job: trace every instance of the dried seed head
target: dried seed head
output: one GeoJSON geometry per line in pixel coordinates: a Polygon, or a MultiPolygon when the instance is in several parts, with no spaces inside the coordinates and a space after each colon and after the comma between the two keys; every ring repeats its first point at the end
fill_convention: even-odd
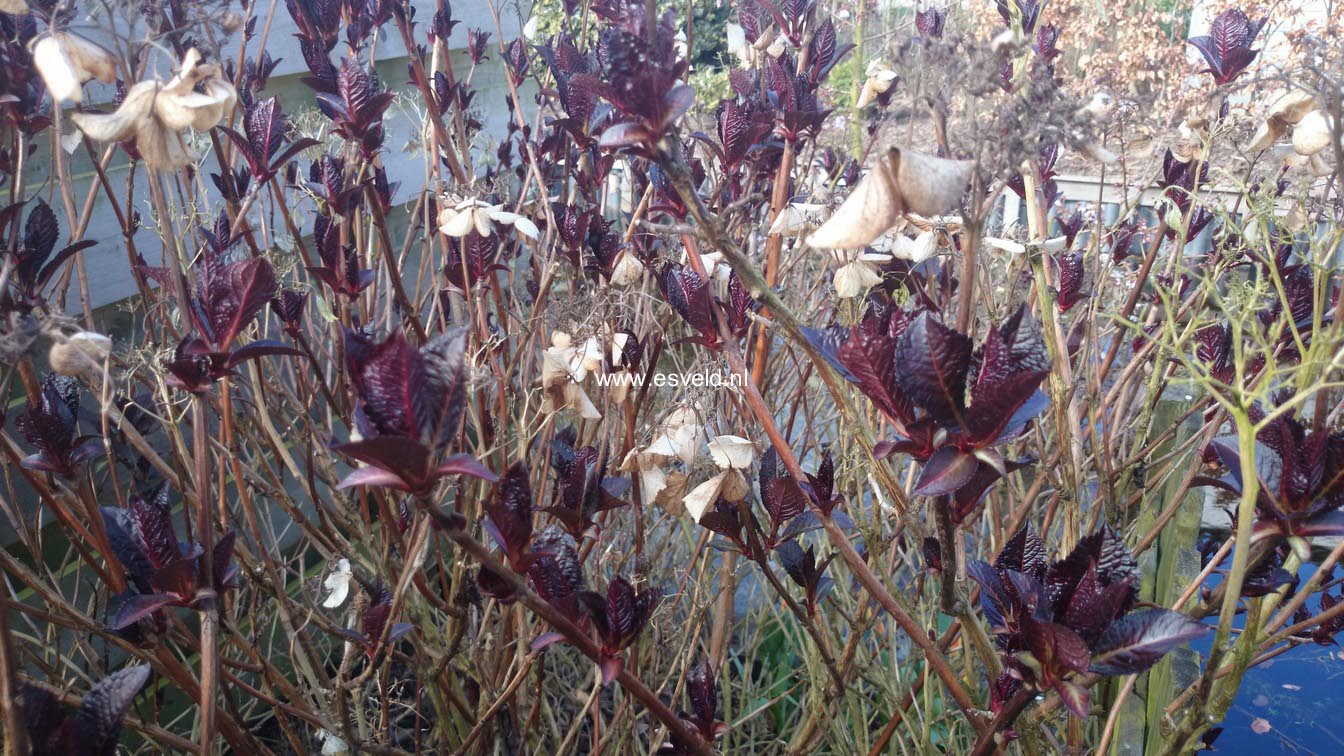
{"type": "Polygon", "coordinates": [[[828,221],[807,238],[812,247],[850,249],[865,247],[898,223],[907,211],[926,216],[940,215],[956,209],[970,181],[974,164],[970,161],[944,159],[894,147],[888,151],[887,158],[870,171],[828,221]]]}
{"type": "Polygon", "coordinates": [[[41,38],[34,43],[31,50],[35,67],[54,99],[76,102],[82,102],[82,85],[91,80],[96,79],[105,83],[114,83],[116,76],[116,59],[112,52],[78,35],[67,32],[55,32],[41,38]]]}
{"type": "Polygon", "coordinates": [[[881,283],[882,277],[871,264],[863,261],[855,261],[845,265],[836,271],[834,281],[837,296],[841,298],[852,298],[861,296],[871,288],[881,283]]]}
{"type": "Polygon", "coordinates": [[[235,12],[228,12],[220,19],[220,27],[225,33],[232,34],[242,29],[245,23],[243,16],[235,12]]]}
{"type": "Polygon", "coordinates": [[[116,111],[109,114],[76,113],[71,117],[78,128],[91,138],[100,141],[126,141],[134,139],[138,151],[148,166],[157,169],[170,169],[191,164],[196,158],[187,147],[181,133],[187,128],[206,130],[218,124],[236,103],[237,96],[232,84],[222,77],[218,66],[213,64],[199,65],[199,53],[193,48],[185,54],[180,72],[165,84],[157,81],[143,81],[132,86],[116,111]],[[199,83],[204,92],[194,91],[199,83]]]}
{"type": "Polygon", "coordinates": [[[622,253],[612,272],[610,280],[613,286],[624,287],[638,284],[642,279],[645,267],[638,257],[627,251],[622,253]]]}
{"type": "Polygon", "coordinates": [[[65,376],[77,377],[101,370],[104,361],[111,352],[111,341],[107,336],[94,332],[82,331],[65,338],[60,338],[53,343],[48,355],[49,364],[54,372],[65,376]]]}
{"type": "Polygon", "coordinates": [[[1321,110],[1312,110],[1298,121],[1293,129],[1293,149],[1297,154],[1305,156],[1313,156],[1325,149],[1330,143],[1332,130],[1329,120],[1321,110]]]}

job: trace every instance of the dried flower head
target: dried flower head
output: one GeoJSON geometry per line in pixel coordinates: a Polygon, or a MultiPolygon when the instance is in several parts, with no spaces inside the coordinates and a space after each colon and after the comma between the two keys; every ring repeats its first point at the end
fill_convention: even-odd
{"type": "Polygon", "coordinates": [[[200,64],[200,54],[193,48],[185,53],[180,71],[165,83],[157,80],[141,81],[129,89],[119,109],[110,114],[76,114],[72,117],[77,127],[91,138],[101,141],[134,141],[137,150],[148,166],[157,169],[170,169],[190,165],[197,157],[188,149],[182,134],[189,127],[198,131],[208,130],[218,124],[236,103],[237,93],[233,86],[222,74],[218,64],[200,64]]]}
{"type": "Polygon", "coordinates": [[[82,85],[94,79],[111,85],[116,79],[116,58],[109,50],[72,32],[53,32],[37,40],[32,46],[32,54],[34,65],[55,101],[82,102],[82,85]]]}

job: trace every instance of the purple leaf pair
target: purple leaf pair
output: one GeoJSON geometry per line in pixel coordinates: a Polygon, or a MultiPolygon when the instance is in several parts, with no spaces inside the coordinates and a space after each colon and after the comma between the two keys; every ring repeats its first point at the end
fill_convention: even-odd
{"type": "Polygon", "coordinates": [[[1267,19],[1252,22],[1241,9],[1229,9],[1216,16],[1207,35],[1192,37],[1187,41],[1199,50],[1208,66],[1202,71],[1211,74],[1216,85],[1226,85],[1242,75],[1260,52],[1250,47],[1264,25],[1267,19]]]}
{"type": "Polygon", "coordinates": [[[1141,575],[1132,554],[1118,533],[1106,525],[1101,530],[1083,538],[1067,558],[1047,564],[1045,546],[1026,526],[1005,544],[993,565],[974,559],[968,563],[969,574],[981,586],[981,607],[997,643],[1006,656],[1005,665],[1014,677],[1058,692],[1066,707],[1082,719],[1088,718],[1089,692],[1076,682],[1076,676],[1089,671],[1105,675],[1136,674],[1147,669],[1174,648],[1207,633],[1210,629],[1182,614],[1164,609],[1150,609],[1129,613],[1137,601],[1141,575]]]}
{"type": "Polygon", "coordinates": [[[79,710],[73,714],[62,704],[57,696],[46,689],[26,684],[20,686],[16,700],[21,722],[26,730],[32,756],[68,756],[72,754],[87,754],[91,756],[115,756],[123,720],[152,673],[148,664],[141,664],[114,672],[95,684],[82,699],[79,710]]]}
{"type": "Polygon", "coordinates": [[[665,299],[684,321],[700,334],[698,341],[708,347],[718,346],[719,338],[713,311],[714,299],[709,283],[694,270],[667,262],[659,273],[658,280],[665,299]]]}
{"type": "Polygon", "coordinates": [[[591,127],[598,97],[590,88],[575,84],[575,77],[589,75],[596,69],[597,63],[595,55],[580,52],[571,37],[563,32],[554,39],[553,45],[537,45],[536,49],[546,63],[555,79],[557,93],[561,107],[567,115],[571,132],[586,139],[591,127]]]}
{"type": "Polygon", "coordinates": [[[574,622],[582,622],[582,609],[579,597],[585,585],[580,559],[573,537],[552,525],[534,540],[531,549],[532,558],[526,573],[536,593],[574,622]]]}
{"type": "Polygon", "coordinates": [[[824,574],[836,554],[832,553],[818,562],[813,545],[804,550],[796,540],[789,540],[779,545],[775,550],[786,572],[795,583],[804,590],[805,605],[809,616],[815,616],[821,601],[834,585],[834,580],[824,574]]]}
{"type": "MultiPolygon", "coordinates": [[[[317,215],[314,220],[314,244],[323,265],[307,267],[310,273],[325,284],[335,293],[353,301],[374,281],[374,271],[362,268],[358,253],[352,245],[342,245],[340,239],[340,224],[326,215],[317,215]]],[[[333,197],[343,195],[339,190],[333,197]]]]}
{"type": "Polygon", "coordinates": [[[282,151],[290,125],[277,98],[252,103],[246,109],[243,120],[245,135],[227,126],[221,128],[239,150],[254,179],[259,182],[265,182],[278,173],[301,151],[320,143],[312,138],[301,138],[282,151]]]}
{"type": "Polygon", "coordinates": [[[474,230],[458,240],[450,240],[448,245],[449,249],[443,271],[446,281],[459,292],[471,291],[483,283],[487,283],[496,271],[508,270],[507,266],[499,262],[503,240],[497,234],[483,235],[474,230]]]}
{"type": "Polygon", "coordinates": [[[15,426],[26,441],[37,449],[36,453],[22,458],[19,463],[26,469],[44,471],[69,479],[76,477],[80,465],[100,452],[102,448],[101,436],[78,436],[79,383],[73,378],[52,373],[43,378],[39,402],[27,402],[24,410],[15,418],[15,426]]]}
{"type": "Polygon", "coordinates": [[[529,479],[529,472],[524,460],[513,463],[501,476],[496,485],[494,501],[484,506],[487,519],[482,523],[484,529],[504,552],[510,565],[518,572],[526,573],[531,560],[529,550],[533,529],[533,500],[529,479]]]}
{"type": "Polygon", "coordinates": [[[342,479],[338,487],[370,486],[390,488],[426,497],[441,478],[465,474],[494,482],[497,476],[468,454],[455,454],[444,457],[441,452],[457,437],[465,404],[465,329],[455,329],[437,337],[420,349],[413,346],[399,330],[378,343],[358,332],[346,331],[346,366],[357,397],[355,419],[364,439],[333,446],[334,450],[367,464],[342,479]]]}
{"type": "Polygon", "coordinates": [[[694,89],[679,82],[685,79],[689,63],[678,54],[675,38],[677,31],[675,13],[669,10],[660,17],[652,29],[646,27],[655,20],[647,17],[643,0],[597,0],[591,8],[605,23],[600,32],[597,53],[599,68],[605,75],[601,78],[594,74],[582,73],[571,78],[570,86],[582,88],[610,102],[625,119],[607,128],[600,137],[600,146],[609,149],[632,147],[647,154],[674,123],[694,102],[694,89]]]}
{"type": "Polygon", "coordinates": [[[319,110],[334,122],[333,131],[348,141],[357,144],[365,160],[372,160],[384,141],[383,115],[395,98],[395,93],[382,90],[376,75],[353,57],[345,57],[336,78],[335,92],[318,92],[317,97],[319,110]]]}
{"type": "MultiPolygon", "coordinates": [[[[1293,414],[1285,413],[1277,416],[1257,434],[1256,465],[1258,487],[1254,539],[1344,535],[1344,435],[1321,427],[1309,428],[1293,414]]],[[[1216,486],[1239,496],[1244,486],[1239,449],[1235,439],[1219,439],[1212,442],[1206,455],[1227,469],[1227,475],[1216,479],[1200,475],[1195,480],[1195,486],[1216,486]]],[[[1265,417],[1264,409],[1257,406],[1252,409],[1252,417],[1256,422],[1265,417]]]]}
{"type": "Polygon", "coordinates": [[[647,625],[662,597],[662,591],[655,587],[637,592],[625,578],[617,577],[608,584],[605,596],[591,591],[580,593],[580,599],[597,633],[601,649],[600,667],[603,685],[607,685],[617,678],[624,668],[624,650],[634,643],[647,625]]]}
{"type": "Polygon", "coordinates": [[[198,337],[188,336],[179,342],[172,357],[166,361],[165,366],[168,371],[167,385],[192,393],[201,393],[207,391],[220,379],[234,374],[235,368],[245,361],[267,356],[300,354],[294,348],[275,340],[257,340],[238,348],[223,352],[212,349],[206,341],[198,337]]]}
{"type": "Polygon", "coordinates": [[[557,479],[556,504],[542,509],[554,517],[576,541],[595,534],[597,527],[596,518],[601,512],[625,506],[625,502],[620,498],[629,489],[629,479],[606,476],[607,461],[604,452],[593,446],[575,448],[572,428],[558,434],[551,444],[551,464],[557,479]]]}
{"type": "Polygon", "coordinates": [[[776,113],[776,134],[786,140],[798,140],[815,137],[832,111],[821,107],[821,102],[817,95],[818,83],[809,77],[808,73],[798,74],[793,56],[787,52],[776,58],[769,58],[765,64],[764,79],[767,100],[776,113]]]}
{"type": "Polygon", "coordinates": [[[758,474],[758,482],[760,499],[769,517],[771,528],[767,538],[768,547],[773,547],[778,540],[778,534],[789,522],[809,508],[809,495],[798,482],[794,480],[780,459],[773,445],[762,454],[758,474]]]}
{"type": "Polygon", "coordinates": [[[148,496],[133,496],[127,509],[105,507],[101,510],[104,526],[116,556],[139,591],[125,596],[109,621],[110,629],[121,630],[167,606],[193,607],[201,590],[208,587],[219,595],[227,590],[238,569],[233,561],[235,534],[231,530],[215,543],[211,556],[212,583],[203,585],[203,548],[198,544],[182,544],[175,533],[166,485],[161,485],[148,496]]]}
{"type": "Polygon", "coordinates": [[[1003,21],[1007,25],[1012,26],[1014,13],[1020,18],[1020,28],[1024,34],[1031,35],[1035,30],[1039,16],[1045,4],[1036,0],[996,0],[996,8],[1003,21]],[[1016,7],[1010,7],[1009,2],[1016,7]]]}
{"type": "Polygon", "coordinates": [[[755,98],[740,100],[736,98],[722,101],[716,112],[716,119],[719,145],[711,145],[721,159],[726,172],[733,173],[738,166],[743,164],[754,151],[758,151],[773,128],[773,119],[768,109],[759,104],[755,98]]]}
{"type": "MultiPolygon", "coordinates": [[[[167,362],[169,385],[194,393],[206,392],[217,380],[230,375],[241,362],[267,355],[297,355],[298,351],[278,341],[258,340],[236,349],[235,340],[277,294],[278,286],[271,263],[263,257],[253,257],[233,262],[223,262],[227,252],[240,238],[231,235],[227,216],[222,212],[213,230],[201,232],[206,241],[206,252],[196,266],[196,287],[189,307],[195,334],[184,336],[167,362]]],[[[156,269],[146,269],[146,274],[163,281],[167,279],[166,273],[156,269]]]]}

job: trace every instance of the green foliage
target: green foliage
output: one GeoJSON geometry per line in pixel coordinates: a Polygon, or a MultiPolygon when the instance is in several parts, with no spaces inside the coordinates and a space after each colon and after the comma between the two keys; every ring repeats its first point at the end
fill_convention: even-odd
{"type": "MultiPolygon", "coordinates": [[[[725,27],[731,13],[730,4],[715,0],[657,0],[659,14],[669,9],[676,11],[679,25],[687,35],[690,46],[690,61],[692,68],[720,68],[723,64],[723,58],[727,53],[725,27]],[[688,4],[691,17],[689,27],[685,19],[688,4]]],[[[585,19],[593,23],[585,1],[573,16],[566,14],[562,0],[536,0],[531,10],[538,18],[538,41],[549,38],[566,27],[572,33],[580,28],[585,19]]]]}

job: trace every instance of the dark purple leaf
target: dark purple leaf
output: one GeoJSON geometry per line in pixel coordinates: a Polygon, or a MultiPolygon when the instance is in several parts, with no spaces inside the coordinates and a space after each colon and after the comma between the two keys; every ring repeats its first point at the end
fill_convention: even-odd
{"type": "Polygon", "coordinates": [[[1136,674],[1149,668],[1168,652],[1189,641],[1205,636],[1212,629],[1182,614],[1166,609],[1159,608],[1136,611],[1114,622],[1099,639],[1094,650],[1091,670],[1104,675],[1136,674]]]}
{"type": "Polygon", "coordinates": [[[126,598],[112,615],[107,626],[112,630],[122,630],[132,625],[156,611],[164,607],[180,603],[181,599],[176,595],[168,593],[136,594],[126,598]]]}
{"type": "Polygon", "coordinates": [[[23,243],[25,250],[25,260],[32,259],[37,263],[32,266],[35,273],[47,259],[53,250],[60,234],[60,225],[54,212],[46,202],[38,198],[25,223],[23,238],[23,243]]]}
{"type": "Polygon", "coordinates": [[[695,271],[669,263],[660,272],[659,281],[665,297],[674,310],[690,325],[711,341],[717,340],[712,309],[713,304],[708,285],[695,271]]]}
{"type": "Polygon", "coordinates": [[[970,479],[979,464],[975,456],[952,447],[943,447],[933,454],[924,465],[914,488],[914,494],[922,496],[943,496],[953,493],[970,479]]]}
{"type": "Polygon", "coordinates": [[[247,110],[244,120],[244,125],[251,150],[260,160],[262,166],[269,167],[269,162],[283,144],[288,124],[277,98],[273,97],[253,104],[247,110]]]}
{"type": "Polygon", "coordinates": [[[404,334],[398,330],[376,346],[354,343],[362,337],[347,336],[347,361],[352,379],[362,399],[363,410],[378,434],[419,438],[423,419],[427,416],[426,373],[425,362],[420,352],[408,342],[404,334]]]}
{"type": "Polygon", "coordinates": [[[1051,622],[1040,622],[1028,615],[1021,618],[1027,641],[1028,647],[1045,668],[1077,673],[1085,672],[1089,667],[1091,655],[1086,643],[1073,631],[1062,624],[1051,622]]]}
{"type": "Polygon", "coordinates": [[[703,735],[712,734],[716,723],[718,697],[716,677],[708,659],[703,657],[701,661],[689,669],[686,676],[687,695],[693,715],[693,722],[703,735]]]}
{"type": "Polygon", "coordinates": [[[773,525],[776,530],[807,509],[809,499],[795,479],[786,476],[770,480],[767,484],[763,499],[773,525]]]}
{"type": "Polygon", "coordinates": [[[896,381],[900,388],[914,403],[923,407],[940,423],[960,425],[966,383],[966,375],[972,356],[972,343],[968,337],[949,328],[926,312],[918,315],[897,341],[894,364],[896,381]]]}
{"type": "Polygon", "coordinates": [[[129,507],[134,535],[153,566],[158,570],[182,558],[182,551],[173,526],[167,484],[160,484],[149,497],[132,496],[129,507]]]}
{"type": "Polygon", "coordinates": [[[625,637],[637,630],[636,626],[637,618],[635,604],[635,591],[628,581],[621,577],[617,577],[608,584],[606,600],[607,618],[611,634],[616,637],[625,637]]]}
{"type": "Polygon", "coordinates": [[[1046,551],[1044,545],[1028,525],[1024,525],[1017,532],[1001,549],[993,565],[998,569],[1010,569],[1038,578],[1043,577],[1046,567],[1046,551]]]}
{"type": "Polygon", "coordinates": [[[124,717],[150,676],[150,665],[140,664],[114,672],[95,685],[82,699],[80,710],[77,716],[83,730],[82,734],[100,751],[110,741],[114,740],[119,732],[124,717]]]}
{"type": "Polygon", "coordinates": [[[216,270],[207,270],[203,277],[202,305],[205,309],[206,322],[212,334],[216,351],[226,351],[240,332],[275,295],[278,287],[272,266],[265,258],[250,258],[216,270]]]}
{"type": "Polygon", "coordinates": [[[893,333],[891,325],[902,314],[889,315],[887,310],[878,308],[869,311],[859,323],[851,329],[848,337],[838,348],[836,357],[863,392],[889,418],[903,426],[909,424],[914,418],[910,400],[898,385],[897,370],[895,361],[897,333],[893,333]]]}
{"type": "Polygon", "coordinates": [[[509,556],[517,570],[520,564],[519,559],[532,537],[532,495],[529,480],[529,474],[525,462],[518,461],[507,469],[497,485],[494,502],[486,507],[489,519],[486,523],[487,529],[509,556]]]}
{"type": "Polygon", "coordinates": [[[833,325],[823,329],[817,329],[809,327],[802,327],[803,334],[808,341],[819,353],[821,357],[844,379],[852,383],[858,384],[858,380],[840,360],[838,354],[838,350],[850,336],[850,330],[842,326],[833,325]]]}
{"type": "Polygon", "coordinates": [[[184,557],[156,571],[151,579],[151,586],[155,591],[176,595],[181,602],[188,602],[194,600],[199,584],[198,560],[194,557],[184,557]]]}
{"type": "Polygon", "coordinates": [[[464,327],[450,329],[429,341],[420,350],[424,365],[425,387],[428,393],[429,410],[427,419],[431,427],[425,428],[436,448],[445,446],[459,433],[459,425],[465,408],[467,375],[465,353],[468,329],[464,327]]]}
{"type": "Polygon", "coordinates": [[[1056,263],[1059,269],[1060,281],[1056,302],[1061,312],[1066,312],[1083,299],[1090,296],[1090,292],[1084,291],[1083,286],[1085,281],[1084,262],[1083,256],[1078,253],[1068,253],[1056,257],[1056,263]]]}
{"type": "Polygon", "coordinates": [[[390,476],[401,483],[405,490],[414,490],[427,482],[429,470],[429,450],[422,444],[412,439],[401,436],[384,436],[351,443],[335,445],[331,449],[366,463],[371,467],[357,469],[340,482],[338,489],[361,485],[388,485],[386,476],[390,476]]]}

